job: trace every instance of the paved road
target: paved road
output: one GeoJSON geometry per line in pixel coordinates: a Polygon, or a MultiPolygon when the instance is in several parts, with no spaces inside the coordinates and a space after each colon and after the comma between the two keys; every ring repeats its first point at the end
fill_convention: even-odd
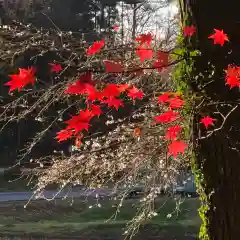
{"type": "MultiPolygon", "coordinates": [[[[112,193],[110,189],[99,189],[85,190],[81,189],[77,190],[75,189],[72,191],[64,191],[59,193],[56,191],[47,191],[43,192],[40,196],[34,196],[31,200],[42,199],[48,198],[46,199],[58,198],[56,199],[67,197],[74,197],[91,196],[95,197],[96,195],[101,196],[108,196],[112,193]]],[[[34,192],[0,192],[0,202],[11,201],[26,200],[26,201],[30,199],[32,197],[33,193],[34,192]]]]}

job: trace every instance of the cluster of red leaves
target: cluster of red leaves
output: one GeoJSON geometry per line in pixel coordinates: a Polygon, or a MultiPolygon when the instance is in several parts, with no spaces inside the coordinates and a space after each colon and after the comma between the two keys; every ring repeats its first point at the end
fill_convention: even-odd
{"type": "Polygon", "coordinates": [[[140,62],[142,63],[146,60],[151,60],[155,55],[156,57],[156,58],[153,64],[153,68],[155,68],[160,72],[166,68],[168,66],[169,62],[169,52],[158,51],[155,53],[151,48],[151,43],[153,39],[153,37],[150,32],[147,34],[141,34],[138,38],[137,36],[136,41],[140,43],[136,51],[136,53],[139,57],[140,58],[140,62]]]}
{"type": "Polygon", "coordinates": [[[32,67],[31,68],[25,69],[19,68],[19,73],[17,74],[13,74],[8,76],[12,79],[9,82],[5,83],[5,85],[10,87],[9,90],[10,93],[16,89],[20,92],[25,86],[31,83],[32,85],[34,84],[36,80],[35,75],[36,69],[32,67]]]}
{"type": "MultiPolygon", "coordinates": [[[[136,42],[139,43],[136,50],[136,54],[139,58],[140,59],[140,63],[144,63],[146,59],[147,60],[152,60],[155,55],[154,63],[153,61],[152,67],[157,69],[159,73],[160,72],[166,68],[164,67],[167,67],[169,63],[169,52],[157,51],[156,53],[152,50],[151,45],[153,38],[152,33],[147,33],[149,34],[141,34],[136,38],[136,42]]],[[[125,71],[124,67],[121,63],[114,61],[107,60],[103,60],[103,62],[106,68],[106,72],[111,73],[121,73],[125,71]]],[[[104,40],[95,42],[87,49],[87,55],[93,55],[100,52],[100,51],[104,46],[104,40]]],[[[142,67],[136,67],[136,74],[143,74],[143,71],[140,71],[142,67]]],[[[114,25],[113,29],[114,31],[118,31],[119,27],[114,25]]],[[[134,69],[127,69],[125,70],[130,71],[134,72],[134,69]]]]}
{"type": "MultiPolygon", "coordinates": [[[[117,110],[125,105],[120,98],[120,94],[125,94],[133,100],[138,99],[142,99],[144,95],[142,91],[133,86],[126,84],[106,84],[100,87],[92,78],[92,74],[88,71],[72,84],[67,87],[65,94],[73,95],[82,95],[86,98],[87,109],[80,111],[77,115],[66,121],[67,127],[58,133],[56,137],[59,142],[63,141],[72,137],[76,137],[75,143],[77,147],[81,146],[84,131],[88,131],[90,126],[90,121],[95,117],[99,117],[103,113],[101,108],[104,103],[109,107],[113,107],[117,110]]],[[[169,63],[169,53],[161,51],[155,53],[151,48],[151,44],[153,37],[151,33],[146,34],[142,34],[135,39],[139,44],[136,51],[136,55],[138,55],[141,63],[147,60],[151,60],[154,56],[156,57],[153,64],[153,68],[156,68],[160,73],[169,63]]],[[[174,123],[182,117],[178,111],[184,106],[184,100],[175,94],[165,93],[158,97],[158,103],[167,105],[167,111],[160,115],[154,117],[156,123],[167,124],[174,123]]],[[[169,142],[168,149],[168,155],[175,157],[180,153],[184,153],[187,146],[185,142],[179,139],[182,127],[179,123],[168,127],[164,138],[169,142]]],[[[20,68],[18,74],[9,75],[11,80],[4,85],[10,86],[9,93],[16,89],[20,91],[29,84],[34,84],[36,80],[35,74],[36,70],[34,67],[26,69],[20,68]]],[[[226,83],[231,88],[240,86],[240,67],[230,65],[226,71],[226,83]]],[[[106,68],[106,72],[111,73],[120,73],[124,72],[124,67],[121,63],[108,60],[103,61],[106,68]]],[[[209,39],[213,39],[214,43],[223,46],[226,41],[229,41],[228,36],[221,30],[214,29],[215,33],[209,36],[209,39]]],[[[104,40],[93,43],[87,50],[87,55],[90,56],[100,52],[105,44],[104,40]]],[[[185,26],[183,33],[185,37],[192,37],[197,29],[193,26],[185,26]]],[[[50,71],[54,73],[58,73],[62,71],[62,65],[49,62],[50,71]]],[[[213,124],[214,119],[208,116],[204,116],[200,121],[207,128],[213,124]]],[[[141,132],[140,128],[136,128],[133,136],[140,136],[141,132]]],[[[136,67],[136,74],[143,74],[142,68],[136,67]]],[[[115,25],[112,30],[119,31],[119,26],[115,25]]]]}
{"type": "MultiPolygon", "coordinates": [[[[223,30],[214,29],[215,33],[211,35],[207,38],[212,39],[213,39],[214,43],[214,44],[218,44],[222,46],[224,45],[225,41],[229,41],[229,39],[227,35],[225,34],[223,30]]],[[[183,33],[185,37],[191,37],[196,33],[196,29],[195,26],[191,25],[193,26],[185,26],[183,30],[183,33]]]]}
{"type": "Polygon", "coordinates": [[[68,86],[65,92],[67,94],[81,95],[85,96],[88,107],[86,110],[81,110],[77,116],[74,116],[69,120],[65,122],[69,125],[65,129],[59,132],[56,138],[57,138],[59,142],[63,141],[72,137],[82,135],[82,131],[88,131],[90,124],[91,119],[96,116],[99,117],[102,113],[101,106],[106,103],[108,107],[112,107],[117,110],[124,105],[123,101],[119,98],[122,93],[126,94],[130,98],[134,100],[137,99],[142,99],[144,95],[142,91],[133,86],[126,84],[107,84],[101,89],[97,89],[98,86],[92,78],[92,74],[89,72],[83,75],[77,80],[72,84],[68,86]]]}
{"type": "MultiPolygon", "coordinates": [[[[174,93],[165,93],[158,97],[158,103],[161,104],[166,104],[168,110],[162,114],[154,117],[155,122],[157,123],[161,123],[166,124],[174,123],[181,117],[179,112],[175,110],[177,109],[178,110],[182,108],[184,104],[184,100],[176,94],[174,93]]],[[[179,140],[178,138],[182,129],[182,125],[176,124],[167,128],[167,130],[165,134],[165,138],[168,142],[169,140],[168,151],[168,156],[171,156],[176,157],[180,152],[182,155],[187,147],[187,144],[183,141],[179,140]]]]}
{"type": "MultiPolygon", "coordinates": [[[[225,70],[226,76],[225,75],[226,85],[230,85],[230,89],[234,87],[239,87],[240,85],[240,68],[239,66],[229,65],[227,69],[225,70]]],[[[225,42],[229,42],[229,38],[228,38],[227,34],[225,34],[223,30],[214,29],[214,32],[216,32],[208,37],[209,39],[213,39],[213,42],[216,46],[217,44],[220,45],[222,48],[225,43],[225,42]]],[[[202,118],[201,117],[200,122],[207,128],[210,126],[214,125],[214,121],[216,120],[209,116],[206,116],[202,118]]],[[[190,37],[196,32],[196,28],[193,26],[185,26],[184,31],[184,36],[188,36],[190,37]]]]}

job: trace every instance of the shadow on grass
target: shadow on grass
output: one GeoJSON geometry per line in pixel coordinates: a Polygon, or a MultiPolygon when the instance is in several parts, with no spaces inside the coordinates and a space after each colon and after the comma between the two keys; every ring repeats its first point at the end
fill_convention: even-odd
{"type": "MultiPolygon", "coordinates": [[[[0,205],[0,237],[7,236],[16,236],[20,237],[24,235],[25,239],[72,239],[93,240],[97,239],[106,240],[117,240],[124,239],[123,234],[127,221],[131,219],[136,212],[136,200],[130,200],[126,201],[121,210],[114,221],[107,221],[116,211],[116,203],[111,201],[101,201],[102,208],[93,207],[97,203],[92,199],[87,204],[78,198],[71,207],[67,201],[57,200],[56,202],[36,201],[31,204],[27,209],[23,209],[23,203],[6,203],[0,205]],[[89,209],[89,205],[93,206],[89,209]]],[[[170,239],[175,239],[179,240],[184,239],[195,239],[198,232],[200,221],[198,217],[197,210],[199,203],[197,199],[187,199],[181,206],[179,214],[172,214],[171,220],[166,217],[168,213],[174,212],[176,206],[174,201],[170,200],[160,209],[165,199],[159,199],[156,204],[159,208],[159,214],[150,222],[141,229],[139,235],[134,239],[170,239]]]]}

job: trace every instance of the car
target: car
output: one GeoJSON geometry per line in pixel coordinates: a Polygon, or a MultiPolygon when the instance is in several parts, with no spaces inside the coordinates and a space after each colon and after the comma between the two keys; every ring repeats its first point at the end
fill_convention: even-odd
{"type": "Polygon", "coordinates": [[[183,181],[182,181],[173,186],[173,190],[174,194],[176,194],[184,196],[191,196],[193,197],[197,196],[197,191],[194,176],[195,175],[191,174],[187,176],[186,177],[183,181]]]}

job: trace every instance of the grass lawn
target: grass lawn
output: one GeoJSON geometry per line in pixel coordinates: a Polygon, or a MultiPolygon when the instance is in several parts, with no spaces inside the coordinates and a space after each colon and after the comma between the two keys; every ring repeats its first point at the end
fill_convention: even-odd
{"type": "MultiPolygon", "coordinates": [[[[20,237],[20,239],[69,239],[92,240],[117,240],[124,239],[123,234],[126,222],[133,217],[136,209],[135,204],[137,200],[127,200],[115,220],[106,221],[116,212],[115,203],[104,200],[101,201],[101,208],[94,206],[97,200],[89,200],[87,203],[80,199],[76,199],[71,206],[69,200],[56,200],[55,202],[37,201],[33,202],[24,210],[24,202],[9,202],[0,204],[0,237],[20,237]],[[92,203],[93,208],[89,208],[92,203]]],[[[197,199],[186,199],[180,208],[181,212],[172,214],[172,218],[168,219],[166,214],[171,213],[175,210],[176,204],[172,200],[168,200],[166,204],[161,208],[165,199],[159,199],[156,203],[157,207],[161,207],[157,212],[159,213],[152,221],[147,223],[144,227],[140,229],[139,234],[133,239],[145,240],[156,239],[160,239],[192,240],[197,238],[200,222],[198,217],[197,210],[199,203],[197,199]]]]}

